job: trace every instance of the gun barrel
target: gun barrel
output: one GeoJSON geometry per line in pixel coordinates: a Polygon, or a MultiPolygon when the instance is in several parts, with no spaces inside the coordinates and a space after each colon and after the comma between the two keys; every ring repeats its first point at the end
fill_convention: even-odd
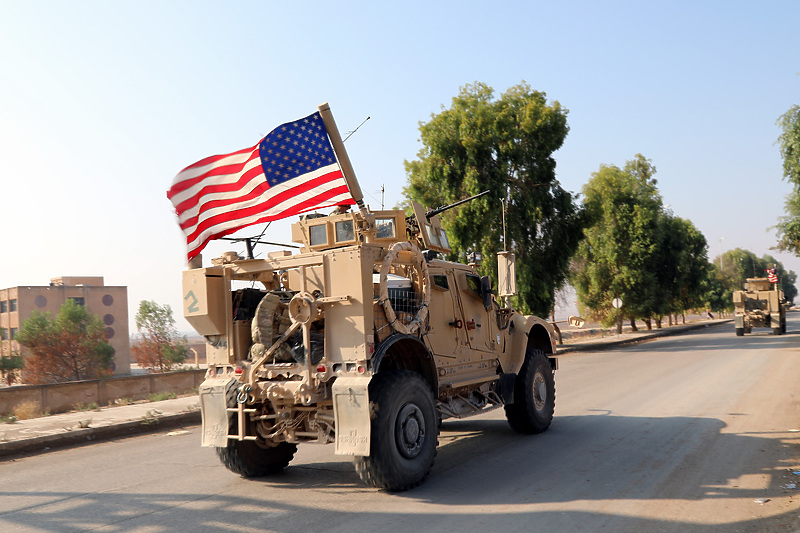
{"type": "Polygon", "coordinates": [[[454,203],[434,209],[426,213],[425,216],[428,220],[442,212],[457,206],[475,199],[485,195],[491,191],[487,190],[480,193],[465,199],[460,200],[454,203]]]}

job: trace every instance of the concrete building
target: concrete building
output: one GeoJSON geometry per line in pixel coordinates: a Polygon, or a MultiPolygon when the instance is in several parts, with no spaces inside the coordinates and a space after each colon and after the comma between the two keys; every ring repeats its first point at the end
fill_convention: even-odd
{"type": "Polygon", "coordinates": [[[0,328],[4,329],[0,343],[0,356],[8,356],[16,352],[25,353],[14,339],[22,322],[30,316],[33,311],[45,313],[50,312],[54,318],[63,304],[69,299],[86,308],[89,313],[97,316],[103,321],[108,341],[115,351],[113,366],[114,375],[130,374],[130,345],[128,319],[127,286],[105,286],[103,276],[63,277],[51,278],[49,286],[20,286],[0,290],[0,328]]]}

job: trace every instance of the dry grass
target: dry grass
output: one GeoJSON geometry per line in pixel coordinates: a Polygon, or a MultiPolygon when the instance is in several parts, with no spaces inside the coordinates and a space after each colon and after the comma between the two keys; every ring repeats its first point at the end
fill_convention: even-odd
{"type": "Polygon", "coordinates": [[[39,403],[35,401],[29,400],[16,405],[13,409],[13,413],[17,418],[19,420],[24,420],[36,418],[44,416],[44,414],[39,403]]]}

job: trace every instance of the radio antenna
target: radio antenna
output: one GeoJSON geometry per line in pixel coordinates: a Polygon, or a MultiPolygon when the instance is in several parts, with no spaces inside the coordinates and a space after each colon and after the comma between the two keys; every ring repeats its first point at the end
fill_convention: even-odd
{"type": "Polygon", "coordinates": [[[371,118],[370,116],[367,116],[358,127],[348,133],[346,137],[344,138],[343,142],[346,142],[353,134],[357,132],[359,128],[371,118]]]}

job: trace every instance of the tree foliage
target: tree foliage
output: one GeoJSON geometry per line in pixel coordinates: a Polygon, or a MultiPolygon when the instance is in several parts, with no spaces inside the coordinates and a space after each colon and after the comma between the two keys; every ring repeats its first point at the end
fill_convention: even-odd
{"type": "Polygon", "coordinates": [[[184,361],[188,353],[186,339],[178,334],[173,316],[171,307],[167,305],[162,306],[153,301],[142,300],[140,304],[135,320],[140,336],[130,350],[138,364],[152,372],[162,372],[169,371],[184,361]]]}
{"type": "Polygon", "coordinates": [[[584,239],[580,244],[574,258],[572,273],[572,282],[582,306],[591,312],[592,317],[607,325],[614,323],[622,313],[628,317],[649,317],[658,302],[657,278],[653,268],[657,261],[659,216],[662,209],[662,201],[654,180],[655,168],[640,153],[635,159],[627,163],[624,169],[611,165],[602,165],[583,188],[584,201],[588,222],[584,239]],[[623,308],[619,311],[613,308],[612,302],[616,297],[622,300],[623,308]]]}
{"type": "Polygon", "coordinates": [[[707,256],[707,241],[701,232],[689,221],[675,216],[663,207],[655,176],[656,170],[651,161],[638,154],[622,168],[603,164],[584,187],[584,205],[588,219],[584,240],[580,245],[574,259],[571,279],[582,307],[591,317],[609,325],[623,317],[630,319],[656,320],[658,324],[663,316],[705,306],[710,288],[711,268],[707,256]],[[620,310],[613,308],[612,302],[617,297],[623,302],[620,310]]]}
{"type": "Polygon", "coordinates": [[[785,198],[785,215],[780,218],[776,226],[778,239],[777,250],[788,251],[800,256],[800,105],[794,105],[778,119],[777,123],[781,129],[781,133],[778,138],[778,142],[783,163],[783,177],[794,186],[793,191],[785,198]]]}
{"type": "Polygon", "coordinates": [[[42,384],[101,378],[110,375],[114,350],[107,341],[102,321],[72,300],[68,300],[61,307],[55,318],[49,313],[33,312],[30,317],[23,321],[15,339],[30,351],[30,355],[25,356],[21,379],[28,384],[42,384]]]}
{"type": "Polygon", "coordinates": [[[659,219],[659,241],[655,259],[654,269],[656,276],[658,297],[653,311],[657,317],[673,313],[681,313],[692,308],[708,307],[707,296],[710,286],[711,267],[708,261],[706,238],[690,221],[677,217],[668,212],[662,214],[659,219]]]}
{"type": "Polygon", "coordinates": [[[496,98],[494,90],[483,83],[467,84],[452,101],[451,107],[433,115],[429,122],[420,124],[421,149],[417,160],[405,163],[408,180],[405,196],[431,207],[448,204],[489,189],[490,194],[442,214],[442,222],[447,231],[452,249],[449,259],[465,260],[470,252],[480,252],[484,260],[479,270],[496,278],[497,265],[493,258],[501,245],[503,233],[500,198],[506,202],[506,247],[516,254],[519,295],[516,304],[521,311],[546,316],[553,307],[555,291],[565,283],[571,256],[581,237],[583,214],[573,195],[562,188],[556,179],[553,153],[561,147],[568,132],[567,111],[556,101],[548,103],[545,93],[534,91],[524,81],[496,98]]]}

